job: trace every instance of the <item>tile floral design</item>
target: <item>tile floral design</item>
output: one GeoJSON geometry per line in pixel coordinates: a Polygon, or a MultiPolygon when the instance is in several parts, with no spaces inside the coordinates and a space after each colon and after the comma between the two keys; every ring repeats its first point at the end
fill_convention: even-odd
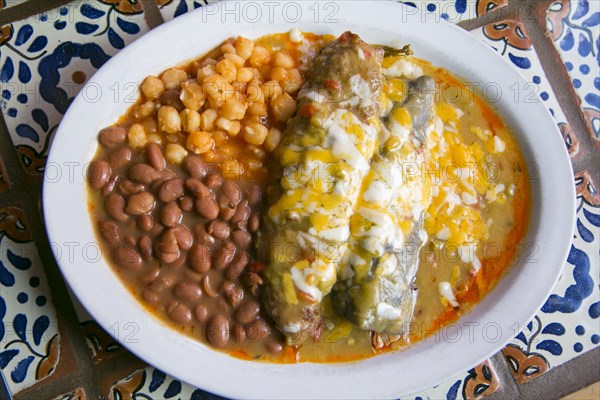
{"type": "Polygon", "coordinates": [[[548,35],[553,41],[571,78],[571,83],[581,100],[581,107],[592,136],[600,147],[600,2],[584,0],[559,0],[550,4],[546,12],[545,28],[548,35]]]}
{"type": "Polygon", "coordinates": [[[78,388],[72,392],[59,396],[51,400],[87,400],[87,396],[82,388],[78,388]]]}
{"type": "Polygon", "coordinates": [[[216,0],[156,0],[156,3],[159,7],[162,16],[165,21],[169,21],[176,17],[206,5],[212,3],[216,2],[216,0]]]}
{"type": "Polygon", "coordinates": [[[432,388],[422,392],[408,396],[402,399],[427,400],[441,399],[452,400],[460,399],[465,400],[472,400],[479,399],[496,391],[500,386],[500,382],[495,371],[493,366],[489,360],[488,360],[468,371],[466,375],[458,375],[454,378],[446,381],[432,388]]]}
{"type": "Polygon", "coordinates": [[[497,7],[501,7],[507,4],[507,0],[481,1],[483,0],[437,0],[433,1],[423,0],[411,1],[400,1],[403,3],[415,7],[420,11],[434,15],[440,19],[445,20],[451,23],[457,23],[464,20],[469,20],[492,10],[497,7]]]}
{"type": "Polygon", "coordinates": [[[37,251],[31,236],[27,222],[23,213],[20,209],[9,207],[0,209],[0,368],[12,393],[15,393],[51,375],[56,367],[60,353],[57,317],[50,298],[50,293],[37,251]]]}
{"type": "Polygon", "coordinates": [[[140,1],[101,0],[74,1],[60,8],[1,27],[0,48],[0,106],[13,141],[26,172],[36,175],[42,174],[51,138],[68,106],[86,81],[113,55],[133,40],[148,30],[140,1]]]}
{"type": "Polygon", "coordinates": [[[193,387],[167,375],[159,370],[152,367],[146,367],[146,368],[138,370],[129,376],[117,382],[112,386],[108,395],[109,400],[130,400],[134,399],[138,400],[143,399],[149,400],[156,399],[168,399],[173,398],[195,400],[216,400],[224,398],[193,387]]]}

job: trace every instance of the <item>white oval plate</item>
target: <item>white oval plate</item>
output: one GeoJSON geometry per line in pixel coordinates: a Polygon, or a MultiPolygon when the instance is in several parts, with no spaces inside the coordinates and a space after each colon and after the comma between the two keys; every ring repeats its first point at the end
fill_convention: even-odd
{"type": "Polygon", "coordinates": [[[132,352],[156,367],[180,379],[214,393],[235,398],[341,398],[392,398],[432,386],[455,373],[467,370],[496,352],[528,322],[546,299],[561,270],[570,246],[574,222],[575,199],[572,170],[561,136],[550,114],[542,103],[515,99],[510,89],[516,82],[522,89],[525,81],[514,69],[484,44],[461,29],[391,1],[377,2],[241,2],[225,1],[182,16],[153,30],[117,54],[93,76],[72,104],[57,131],[49,156],[43,194],[43,204],[47,231],[62,272],[80,301],[101,325],[132,352]],[[385,354],[359,362],[336,364],[311,364],[279,365],[239,360],[216,351],[164,325],[144,309],[119,280],[104,259],[94,254],[96,240],[87,209],[85,167],[97,148],[96,138],[100,129],[114,123],[130,105],[122,98],[115,102],[113,87],[116,82],[122,90],[129,83],[139,84],[144,77],[202,55],[230,36],[240,35],[255,38],[268,33],[285,32],[296,26],[303,31],[338,35],[349,29],[359,34],[366,42],[393,45],[410,43],[416,55],[480,85],[493,85],[502,92],[494,106],[512,129],[527,161],[536,167],[532,184],[532,213],[528,234],[522,243],[533,245],[534,254],[520,259],[492,292],[471,312],[450,328],[401,352],[385,354]],[[81,173],[70,174],[74,165],[80,168],[81,173]]]}

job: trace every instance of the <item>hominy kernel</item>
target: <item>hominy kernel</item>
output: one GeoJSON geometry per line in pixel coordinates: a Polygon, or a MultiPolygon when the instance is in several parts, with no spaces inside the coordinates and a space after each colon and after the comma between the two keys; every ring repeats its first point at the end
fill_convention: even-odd
{"type": "Polygon", "coordinates": [[[205,78],[216,73],[215,66],[213,65],[205,65],[207,66],[201,67],[198,69],[196,78],[199,83],[202,83],[205,78]]]}
{"type": "Polygon", "coordinates": [[[278,82],[274,81],[268,81],[261,85],[261,89],[264,95],[265,99],[269,100],[283,93],[283,91],[281,87],[278,82]]]}
{"type": "Polygon", "coordinates": [[[170,143],[166,145],[165,152],[165,157],[168,162],[175,165],[180,164],[183,160],[188,154],[184,147],[179,144],[170,143]]]}
{"type": "Polygon", "coordinates": [[[270,72],[270,76],[271,80],[278,81],[285,81],[287,78],[287,70],[282,67],[273,67],[270,72]]]}
{"type": "Polygon", "coordinates": [[[301,72],[296,68],[287,70],[287,78],[283,84],[283,88],[285,92],[289,94],[293,94],[299,91],[304,82],[301,72]]]}
{"type": "Polygon", "coordinates": [[[187,139],[186,146],[188,150],[193,152],[199,154],[205,153],[211,150],[214,146],[214,141],[209,133],[204,131],[197,131],[190,133],[187,139]]]}
{"type": "Polygon", "coordinates": [[[216,72],[220,74],[230,83],[236,80],[237,75],[237,71],[236,67],[233,62],[227,59],[223,59],[217,63],[216,68],[216,72]]]}
{"type": "Polygon", "coordinates": [[[201,114],[200,123],[200,129],[204,131],[211,131],[215,129],[215,123],[218,117],[218,113],[216,109],[207,109],[201,114]]]}
{"type": "Polygon", "coordinates": [[[166,90],[175,89],[179,89],[180,85],[184,82],[188,80],[187,74],[184,70],[180,68],[175,67],[169,69],[164,72],[161,78],[164,84],[166,90]]]}
{"type": "Polygon", "coordinates": [[[277,52],[275,54],[273,62],[274,66],[282,67],[286,69],[289,69],[294,68],[295,64],[293,58],[288,54],[284,52],[277,52]]]}
{"type": "Polygon", "coordinates": [[[141,124],[135,123],[129,128],[128,133],[128,142],[130,147],[135,148],[143,148],[147,143],[147,138],[145,130],[141,124]]]}
{"type": "Polygon", "coordinates": [[[211,107],[216,108],[220,108],[223,103],[228,99],[232,97],[235,93],[232,85],[223,77],[217,73],[204,79],[202,87],[204,92],[208,95],[209,100],[211,107]]]}
{"type": "Polygon", "coordinates": [[[248,106],[244,103],[230,100],[225,102],[222,106],[221,111],[221,115],[225,118],[232,120],[239,120],[243,118],[245,114],[248,106]]]}
{"type": "Polygon", "coordinates": [[[267,116],[267,105],[264,103],[251,103],[248,107],[248,112],[253,115],[263,116],[267,116]]]}
{"type": "Polygon", "coordinates": [[[221,50],[224,54],[233,53],[235,54],[236,50],[234,46],[230,43],[227,43],[221,46],[221,50]]]}
{"type": "Polygon", "coordinates": [[[215,142],[215,144],[217,147],[221,146],[226,143],[228,139],[228,133],[222,130],[215,130],[211,132],[212,137],[215,142]]]}
{"type": "Polygon", "coordinates": [[[151,100],[160,98],[165,90],[165,86],[162,80],[157,77],[153,76],[148,76],[142,84],[141,88],[144,95],[147,98],[151,100]]]}
{"type": "Polygon", "coordinates": [[[274,151],[278,146],[281,140],[281,138],[282,134],[280,130],[276,128],[270,128],[269,130],[266,138],[264,144],[265,149],[270,152],[274,151]]]}
{"type": "Polygon", "coordinates": [[[146,133],[150,134],[157,133],[158,129],[158,127],[157,122],[155,118],[147,118],[142,121],[142,124],[146,133]]]}
{"type": "Polygon", "coordinates": [[[154,112],[156,103],[153,101],[147,101],[140,105],[135,107],[133,113],[135,118],[141,119],[149,116],[154,112]]]}
{"type": "Polygon", "coordinates": [[[181,85],[182,89],[180,95],[180,99],[186,108],[193,110],[197,110],[201,108],[205,101],[205,95],[203,91],[201,86],[197,83],[193,81],[187,81],[181,85]]]}
{"type": "Polygon", "coordinates": [[[240,68],[244,66],[245,60],[236,54],[230,53],[224,55],[224,59],[228,60],[234,64],[236,68],[240,68]]]}
{"type": "Polygon", "coordinates": [[[236,136],[240,131],[241,129],[241,125],[239,121],[230,121],[229,119],[223,118],[219,118],[216,123],[217,127],[220,129],[224,130],[232,136],[236,136]]]}
{"type": "Polygon", "coordinates": [[[183,130],[190,133],[200,128],[200,121],[201,117],[199,113],[195,110],[185,109],[180,114],[181,121],[183,130]]]}
{"type": "Polygon", "coordinates": [[[152,134],[150,134],[147,136],[148,142],[152,143],[156,143],[160,145],[162,143],[162,139],[159,134],[154,133],[152,134]]]}
{"type": "Polygon", "coordinates": [[[251,65],[257,68],[270,62],[270,55],[269,51],[265,48],[261,46],[255,46],[249,59],[251,65]]]}
{"type": "Polygon", "coordinates": [[[264,142],[268,133],[268,129],[263,125],[259,123],[251,123],[244,127],[244,139],[249,143],[257,145],[262,145],[264,142]]]}
{"type": "Polygon", "coordinates": [[[246,83],[252,80],[254,74],[253,73],[252,69],[247,67],[238,68],[236,80],[239,82],[246,83]]]}
{"type": "Polygon", "coordinates": [[[247,100],[251,102],[260,103],[264,103],[265,101],[265,97],[263,92],[259,84],[255,84],[249,83],[246,89],[246,92],[247,100]]]}
{"type": "Polygon", "coordinates": [[[288,93],[284,93],[274,97],[271,101],[270,105],[274,116],[276,120],[285,122],[291,117],[292,117],[296,110],[296,103],[292,97],[288,93]]]}
{"type": "Polygon", "coordinates": [[[254,48],[254,43],[253,41],[243,37],[239,36],[238,36],[236,40],[235,48],[236,50],[236,54],[245,60],[251,55],[254,48]]]}
{"type": "Polygon", "coordinates": [[[158,121],[159,129],[167,133],[178,133],[181,129],[181,119],[178,112],[174,107],[168,106],[161,106],[158,112],[158,121]]]}
{"type": "Polygon", "coordinates": [[[211,65],[213,66],[217,64],[217,60],[211,57],[210,57],[201,61],[199,65],[198,66],[199,68],[211,65]]]}

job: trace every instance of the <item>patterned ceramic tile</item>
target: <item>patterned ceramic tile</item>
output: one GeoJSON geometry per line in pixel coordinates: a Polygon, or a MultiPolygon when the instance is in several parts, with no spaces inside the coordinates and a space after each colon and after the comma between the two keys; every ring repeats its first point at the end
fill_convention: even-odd
{"type": "Polygon", "coordinates": [[[5,9],[24,3],[29,0],[1,0],[0,3],[0,10],[5,9]]]}
{"type": "MultiPolygon", "coordinates": [[[[174,398],[196,400],[203,400],[222,399],[224,398],[193,387],[174,378],[152,367],[148,367],[137,371],[116,383],[110,388],[109,400],[134,399],[165,399],[174,398]]],[[[431,389],[404,397],[402,399],[413,399],[417,400],[432,399],[445,399],[450,400],[463,399],[468,400],[477,399],[495,392],[500,384],[499,380],[491,363],[487,361],[465,373],[457,376],[431,389]]]]}
{"type": "Polygon", "coordinates": [[[404,397],[402,399],[426,400],[434,400],[439,399],[454,400],[459,399],[468,400],[479,399],[490,394],[495,392],[500,386],[500,382],[494,369],[490,361],[487,360],[469,371],[465,374],[458,375],[430,389],[404,397]]]}
{"type": "Polygon", "coordinates": [[[596,0],[559,0],[550,4],[546,12],[546,30],[549,37],[553,40],[571,79],[572,84],[581,100],[581,106],[592,135],[597,140],[600,147],[600,2],[596,0]]]}
{"type": "Polygon", "coordinates": [[[72,301],[79,321],[85,337],[88,348],[92,357],[92,361],[96,364],[101,362],[125,351],[125,349],[106,332],[99,325],[81,305],[73,293],[69,290],[69,294],[72,301]]]}
{"type": "Polygon", "coordinates": [[[156,2],[159,7],[162,16],[165,21],[168,21],[187,12],[215,2],[217,0],[156,0],[156,2]]]}
{"type": "Polygon", "coordinates": [[[38,174],[42,172],[51,137],[65,111],[82,86],[104,62],[130,42],[148,30],[140,1],[98,0],[76,1],[33,17],[1,27],[0,52],[0,105],[13,142],[28,173],[38,174]]]}
{"type": "Polygon", "coordinates": [[[11,392],[15,393],[47,377],[53,373],[59,357],[59,341],[57,317],[50,297],[50,293],[37,251],[24,215],[20,209],[10,207],[0,209],[0,367],[11,392]]]}
{"type": "Polygon", "coordinates": [[[73,391],[69,393],[62,395],[61,395],[50,400],[87,400],[87,396],[82,388],[78,388],[73,391]]]}
{"type": "Polygon", "coordinates": [[[435,1],[423,0],[401,1],[403,3],[414,6],[421,12],[432,14],[451,23],[457,23],[466,20],[473,19],[493,10],[493,9],[502,7],[508,4],[508,0],[437,0],[435,1]]]}
{"type": "MultiPolygon", "coordinates": [[[[582,174],[576,178],[576,182],[580,205],[578,209],[577,229],[572,248],[561,278],[544,307],[503,352],[517,381],[525,382],[597,346],[600,340],[599,310],[600,306],[598,289],[600,281],[599,253],[600,243],[600,204],[597,191],[589,182],[589,176],[582,174]]],[[[543,71],[523,24],[517,20],[508,20],[488,25],[471,33],[491,46],[510,62],[530,84],[529,90],[533,89],[550,110],[559,126],[572,157],[576,156],[579,146],[577,138],[568,124],[543,71]]]]}

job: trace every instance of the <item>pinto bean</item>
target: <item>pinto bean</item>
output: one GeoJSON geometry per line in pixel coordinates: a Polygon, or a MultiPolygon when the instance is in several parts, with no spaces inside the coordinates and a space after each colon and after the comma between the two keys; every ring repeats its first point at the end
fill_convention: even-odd
{"type": "Polygon", "coordinates": [[[128,171],[128,176],[132,181],[137,182],[148,185],[160,178],[160,174],[154,168],[147,164],[142,163],[138,163],[130,167],[128,171]]]}
{"type": "Polygon", "coordinates": [[[247,324],[255,320],[258,316],[260,311],[260,307],[259,303],[254,300],[248,300],[240,305],[237,309],[235,313],[235,317],[237,321],[243,324],[247,324]]]}
{"type": "Polygon", "coordinates": [[[220,204],[226,206],[234,208],[238,205],[242,198],[242,193],[239,187],[235,182],[228,180],[223,182],[220,190],[223,197],[220,198],[220,204]]]}
{"type": "Polygon", "coordinates": [[[155,201],[154,197],[151,193],[147,192],[141,192],[130,196],[128,199],[127,204],[125,211],[126,212],[131,215],[139,215],[147,213],[153,210],[155,205],[155,201]]]}
{"type": "Polygon", "coordinates": [[[249,247],[251,240],[251,236],[248,232],[241,230],[234,230],[231,234],[231,238],[238,248],[242,249],[246,249],[249,247]]]}
{"type": "Polygon", "coordinates": [[[189,173],[190,176],[194,178],[201,179],[206,175],[207,171],[207,167],[201,156],[194,154],[190,154],[183,159],[182,165],[185,171],[189,173]]]}
{"type": "Polygon", "coordinates": [[[178,245],[180,249],[185,251],[189,250],[192,246],[193,242],[193,236],[189,229],[184,225],[182,224],[178,224],[171,228],[174,232],[176,239],[178,245]]]}
{"type": "Polygon", "coordinates": [[[145,288],[142,292],[142,297],[146,302],[150,304],[157,304],[159,299],[157,293],[153,290],[149,288],[145,288]]]}
{"type": "Polygon", "coordinates": [[[218,239],[223,240],[227,239],[230,235],[230,228],[228,224],[222,221],[215,220],[210,223],[206,232],[218,239]]]}
{"type": "Polygon", "coordinates": [[[183,180],[180,178],[176,178],[167,181],[161,185],[158,195],[159,199],[164,202],[169,202],[174,201],[178,199],[184,195],[184,191],[183,180]]]}
{"type": "Polygon", "coordinates": [[[177,298],[181,300],[194,301],[201,297],[202,293],[200,286],[194,283],[188,282],[181,282],[174,287],[174,293],[177,298]]]}
{"type": "Polygon", "coordinates": [[[122,146],[117,148],[111,152],[108,156],[108,160],[110,164],[113,168],[118,169],[124,166],[130,161],[132,156],[132,152],[130,148],[126,146],[122,146]]]}
{"type": "Polygon", "coordinates": [[[199,179],[194,178],[190,178],[186,180],[185,185],[188,191],[192,193],[195,196],[200,198],[203,197],[211,197],[211,193],[208,187],[202,183],[199,179]]]}
{"type": "Polygon", "coordinates": [[[148,260],[152,258],[153,249],[153,245],[152,240],[148,235],[143,235],[138,241],[138,247],[139,247],[142,258],[148,260]]]}
{"type": "Polygon", "coordinates": [[[256,341],[265,339],[271,332],[271,329],[267,322],[262,319],[258,319],[246,327],[247,339],[256,341]]]}
{"type": "Polygon", "coordinates": [[[173,201],[166,204],[161,211],[161,220],[162,224],[166,226],[171,227],[179,223],[182,217],[182,212],[177,203],[173,201]]]}
{"type": "Polygon", "coordinates": [[[193,209],[194,205],[194,201],[189,195],[185,195],[179,199],[179,204],[180,208],[184,211],[189,212],[193,209]]]}
{"type": "Polygon", "coordinates": [[[142,259],[140,255],[134,248],[127,246],[121,246],[116,249],[113,255],[113,259],[118,266],[124,269],[131,270],[139,269],[142,264],[142,259]]]}
{"type": "Polygon", "coordinates": [[[163,169],[159,171],[159,176],[160,176],[159,180],[163,182],[174,179],[177,177],[177,174],[171,170],[167,169],[163,169]]]}
{"type": "Polygon", "coordinates": [[[211,254],[210,249],[206,246],[202,244],[195,244],[190,250],[188,256],[188,262],[191,268],[196,271],[201,273],[205,273],[210,269],[211,265],[211,254]]]}
{"type": "Polygon", "coordinates": [[[230,221],[230,223],[237,227],[239,229],[245,229],[251,212],[250,208],[246,204],[240,203],[230,221]]]}
{"type": "Polygon", "coordinates": [[[206,232],[206,231],[203,224],[199,223],[194,226],[194,232],[196,240],[199,243],[207,245],[213,245],[215,242],[215,238],[206,232]]]}
{"type": "Polygon", "coordinates": [[[219,217],[225,221],[230,221],[234,214],[235,214],[235,210],[234,208],[226,207],[221,206],[219,210],[219,217]]]}
{"type": "Polygon", "coordinates": [[[246,193],[247,201],[248,199],[248,204],[250,207],[254,207],[258,205],[261,199],[262,193],[261,195],[261,190],[259,186],[255,184],[253,184],[247,188],[246,193]]]}
{"type": "Polygon", "coordinates": [[[131,182],[133,181],[126,179],[119,183],[118,188],[121,194],[125,195],[126,196],[145,191],[146,188],[143,184],[131,182]]]}
{"type": "Polygon", "coordinates": [[[146,232],[152,230],[155,226],[155,222],[153,217],[149,214],[143,214],[137,217],[137,225],[139,229],[146,232]]]}
{"type": "Polygon", "coordinates": [[[206,175],[204,182],[208,187],[214,191],[216,191],[220,187],[222,183],[222,179],[220,175],[215,173],[210,173],[206,175]]]}
{"type": "Polygon", "coordinates": [[[215,220],[219,214],[219,208],[215,200],[211,197],[200,197],[195,200],[195,209],[198,214],[203,217],[209,220],[215,220]]]}
{"type": "Polygon", "coordinates": [[[118,175],[112,175],[109,179],[105,186],[102,188],[101,193],[104,197],[105,196],[112,192],[116,183],[118,179],[118,175]]]}
{"type": "Polygon", "coordinates": [[[168,229],[160,238],[158,242],[155,247],[156,252],[160,260],[165,263],[171,263],[175,261],[179,256],[179,248],[175,234],[173,229],[168,229]]]}
{"type": "Polygon", "coordinates": [[[247,227],[249,231],[254,233],[255,232],[260,228],[260,218],[258,214],[253,212],[248,221],[247,227]]]}
{"type": "Polygon", "coordinates": [[[118,226],[114,222],[110,221],[98,221],[98,227],[101,235],[109,245],[110,247],[114,247],[118,246],[120,239],[120,231],[118,226]]]}
{"type": "Polygon", "coordinates": [[[112,148],[121,144],[125,142],[127,136],[127,132],[125,128],[120,126],[113,126],[102,129],[99,134],[99,140],[102,145],[108,148],[112,148]]]}
{"type": "Polygon", "coordinates": [[[111,168],[109,164],[105,161],[101,160],[97,160],[90,163],[87,170],[87,178],[90,185],[95,189],[100,189],[104,187],[108,182],[110,178],[111,174],[111,168]]]}
{"type": "Polygon", "coordinates": [[[128,220],[129,216],[125,212],[125,201],[123,197],[115,193],[110,193],[106,198],[104,203],[105,209],[108,215],[120,222],[124,222],[128,220]]]}
{"type": "Polygon", "coordinates": [[[163,170],[166,166],[166,162],[160,145],[156,143],[149,143],[146,149],[146,155],[149,162],[151,166],[157,170],[163,170]]]}
{"type": "Polygon", "coordinates": [[[160,99],[160,104],[173,107],[179,112],[183,111],[185,107],[180,98],[180,94],[179,90],[172,89],[166,90],[163,94],[160,99]]]}
{"type": "Polygon", "coordinates": [[[272,335],[266,340],[265,347],[269,353],[274,354],[278,354],[282,352],[284,347],[283,343],[282,343],[281,339],[275,337],[275,336],[272,335]]]}
{"type": "Polygon", "coordinates": [[[154,266],[140,275],[139,277],[139,281],[144,284],[149,284],[151,283],[159,276],[160,270],[158,267],[154,266]]]}
{"type": "Polygon", "coordinates": [[[227,269],[226,274],[227,279],[236,280],[241,274],[243,272],[249,261],[249,257],[247,252],[242,250],[237,253],[232,262],[227,269]]]}
{"type": "Polygon", "coordinates": [[[229,324],[227,318],[221,314],[217,314],[208,323],[206,335],[209,342],[211,344],[215,347],[220,348],[224,347],[227,343],[229,339],[229,324]]]}
{"type": "Polygon", "coordinates": [[[198,322],[203,322],[207,319],[208,315],[208,311],[206,306],[203,304],[198,304],[194,309],[194,316],[198,322]]]}
{"type": "Polygon", "coordinates": [[[170,306],[167,312],[171,320],[179,324],[186,324],[191,321],[192,315],[191,311],[188,306],[182,303],[177,302],[173,302],[170,306]]]}
{"type": "Polygon", "coordinates": [[[245,330],[243,326],[239,324],[234,324],[233,328],[232,329],[232,336],[235,341],[239,343],[244,341],[244,340],[246,336],[245,330]]]}
{"type": "Polygon", "coordinates": [[[228,241],[223,244],[223,245],[215,254],[213,258],[212,263],[213,267],[219,270],[226,268],[232,261],[236,253],[236,247],[232,242],[228,241]]]}
{"type": "Polygon", "coordinates": [[[235,308],[242,300],[244,296],[244,292],[242,288],[236,286],[230,282],[225,282],[231,285],[224,285],[225,288],[223,290],[225,296],[230,304],[235,308]]]}

